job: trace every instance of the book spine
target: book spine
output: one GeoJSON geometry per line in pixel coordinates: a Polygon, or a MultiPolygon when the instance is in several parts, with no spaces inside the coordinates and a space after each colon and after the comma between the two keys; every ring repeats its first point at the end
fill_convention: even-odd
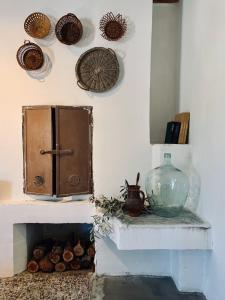
{"type": "Polygon", "coordinates": [[[181,125],[181,123],[179,122],[175,122],[175,127],[173,132],[172,141],[173,144],[178,144],[180,131],[181,125]]]}
{"type": "Polygon", "coordinates": [[[172,143],[174,128],[175,130],[175,126],[174,122],[168,122],[167,125],[165,140],[166,145],[167,144],[171,144],[172,143]]]}
{"type": "Polygon", "coordinates": [[[172,122],[168,122],[167,125],[165,140],[165,144],[174,144],[178,143],[179,136],[181,123],[180,122],[170,121],[172,122]]]}

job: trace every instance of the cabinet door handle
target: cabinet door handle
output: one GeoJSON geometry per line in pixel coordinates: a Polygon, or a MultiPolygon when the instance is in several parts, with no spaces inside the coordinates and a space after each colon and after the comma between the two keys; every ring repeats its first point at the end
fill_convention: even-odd
{"type": "Polygon", "coordinates": [[[73,150],[72,149],[56,150],[57,149],[47,150],[41,149],[40,152],[41,155],[49,154],[54,155],[68,155],[73,154],[73,150]]]}

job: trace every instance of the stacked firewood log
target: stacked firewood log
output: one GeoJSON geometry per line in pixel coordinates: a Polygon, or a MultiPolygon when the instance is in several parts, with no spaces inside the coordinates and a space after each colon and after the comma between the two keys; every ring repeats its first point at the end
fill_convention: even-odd
{"type": "Polygon", "coordinates": [[[46,272],[63,272],[67,270],[74,270],[89,269],[94,270],[94,265],[95,247],[93,243],[83,243],[83,245],[79,239],[75,244],[69,241],[66,242],[56,241],[49,239],[41,242],[40,244],[35,246],[32,252],[32,257],[29,261],[27,265],[27,270],[32,273],[35,273],[39,271],[46,272]]]}

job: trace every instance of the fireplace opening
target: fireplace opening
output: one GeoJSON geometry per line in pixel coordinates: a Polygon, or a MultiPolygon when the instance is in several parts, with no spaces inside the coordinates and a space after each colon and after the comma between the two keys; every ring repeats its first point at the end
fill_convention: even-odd
{"type": "Polygon", "coordinates": [[[14,224],[14,269],[15,273],[19,273],[25,270],[32,273],[41,272],[54,272],[77,271],[94,272],[95,266],[94,260],[95,258],[95,247],[94,243],[91,239],[91,234],[92,224],[75,223],[73,224],[14,224]]]}

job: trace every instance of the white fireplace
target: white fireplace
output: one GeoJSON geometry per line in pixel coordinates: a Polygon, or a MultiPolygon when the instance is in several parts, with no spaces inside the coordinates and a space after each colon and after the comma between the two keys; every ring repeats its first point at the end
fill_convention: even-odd
{"type": "MultiPolygon", "coordinates": [[[[131,274],[132,275],[141,275],[172,276],[180,290],[187,291],[201,291],[208,256],[212,247],[210,226],[206,221],[199,224],[153,224],[150,216],[140,223],[138,220],[128,227],[117,220],[112,220],[113,232],[109,237],[96,240],[96,255],[95,259],[96,267],[96,274],[121,275],[131,274]]],[[[10,277],[25,270],[29,251],[34,244],[41,239],[42,233],[39,229],[41,224],[59,224],[92,223],[92,217],[96,212],[94,207],[88,200],[61,203],[45,201],[29,201],[1,202],[0,207],[0,277],[10,277]]]]}
{"type": "Polygon", "coordinates": [[[87,201],[79,201],[68,203],[58,203],[46,201],[16,201],[8,203],[1,202],[0,206],[1,210],[0,223],[0,277],[10,277],[25,270],[29,252],[32,247],[35,243],[40,241],[43,236],[43,227],[41,231],[39,224],[85,224],[92,224],[92,216],[95,212],[94,206],[87,201]]]}

